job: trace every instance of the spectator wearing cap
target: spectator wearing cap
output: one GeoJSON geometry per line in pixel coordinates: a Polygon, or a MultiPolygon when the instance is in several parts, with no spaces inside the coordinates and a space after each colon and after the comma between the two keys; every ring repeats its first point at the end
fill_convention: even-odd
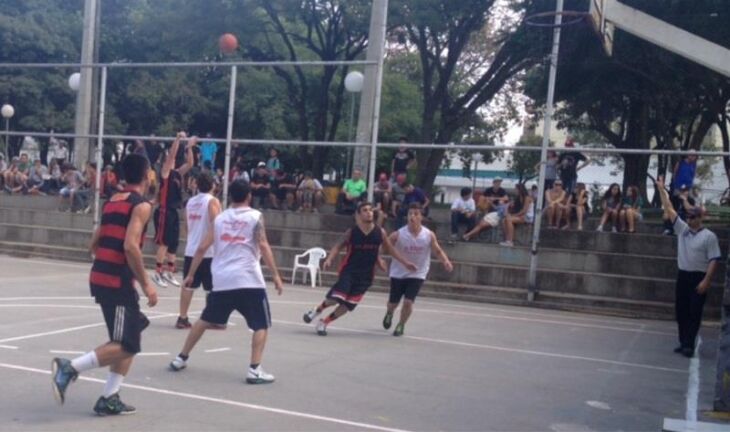
{"type": "Polygon", "coordinates": [[[400,145],[398,151],[395,153],[391,162],[391,170],[392,178],[395,179],[400,174],[407,174],[408,169],[410,169],[416,164],[415,154],[407,148],[407,143],[408,141],[406,137],[400,137],[399,142],[400,145]]]}
{"type": "Polygon", "coordinates": [[[267,201],[271,191],[271,183],[269,174],[266,168],[266,163],[262,161],[258,163],[258,164],[252,175],[250,184],[251,186],[252,201],[251,203],[253,208],[268,208],[267,201]]]}
{"type": "MultiPolygon", "coordinates": [[[[559,157],[557,163],[559,171],[559,176],[563,183],[563,188],[569,195],[573,192],[577,183],[578,177],[578,172],[590,164],[590,159],[581,153],[579,152],[562,152],[559,157]]],[[[565,147],[571,149],[575,147],[574,137],[568,136],[565,143],[565,147]]]]}
{"type": "Polygon", "coordinates": [[[424,217],[428,217],[429,211],[430,200],[425,192],[420,188],[412,184],[405,184],[405,193],[402,204],[400,205],[396,219],[396,229],[406,225],[408,210],[411,204],[418,203],[421,207],[421,213],[424,217]]]}
{"type": "Polygon", "coordinates": [[[297,187],[293,176],[280,169],[275,169],[272,184],[270,200],[273,208],[280,210],[291,210],[294,208],[295,200],[295,195],[297,187]]]}
{"type": "Polygon", "coordinates": [[[479,207],[482,212],[486,214],[496,211],[500,217],[503,215],[509,201],[509,197],[505,189],[501,187],[503,181],[501,177],[495,177],[492,182],[492,186],[486,189],[480,198],[479,207]]]}
{"type": "Polygon", "coordinates": [[[473,192],[471,188],[465,187],[460,190],[460,197],[455,200],[451,206],[451,239],[454,240],[458,239],[459,225],[466,225],[466,232],[472,231],[476,224],[476,205],[472,196],[473,192]]]}
{"type": "Polygon", "coordinates": [[[374,200],[377,211],[378,225],[382,226],[391,207],[392,186],[386,173],[381,173],[378,180],[374,186],[374,200]]]}
{"type": "Polygon", "coordinates": [[[297,187],[296,196],[300,212],[312,212],[317,213],[324,199],[323,191],[323,187],[319,181],[313,177],[312,171],[305,171],[304,176],[297,187]]]}
{"type": "Polygon", "coordinates": [[[351,179],[346,180],[338,197],[336,208],[336,212],[339,214],[354,214],[358,202],[362,201],[366,198],[367,190],[367,184],[362,178],[362,171],[358,168],[353,170],[351,179]]]}
{"type": "Polygon", "coordinates": [[[689,358],[693,356],[695,351],[696,338],[700,328],[704,304],[714,274],[718,266],[718,261],[722,258],[717,237],[713,232],[703,227],[704,209],[698,206],[688,210],[686,223],[680,218],[672,205],[668,194],[664,187],[663,179],[657,180],[657,187],[664,211],[665,217],[673,222],[678,241],[677,254],[678,272],[676,286],[675,308],[679,337],[679,345],[673,351],[689,358]]]}

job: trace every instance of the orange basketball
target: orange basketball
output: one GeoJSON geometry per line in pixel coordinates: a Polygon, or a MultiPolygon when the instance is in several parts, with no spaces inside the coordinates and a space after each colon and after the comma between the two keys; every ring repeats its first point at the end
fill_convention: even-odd
{"type": "Polygon", "coordinates": [[[233,34],[229,33],[224,33],[219,39],[219,50],[225,54],[231,54],[235,52],[238,47],[238,43],[237,39],[233,34]]]}

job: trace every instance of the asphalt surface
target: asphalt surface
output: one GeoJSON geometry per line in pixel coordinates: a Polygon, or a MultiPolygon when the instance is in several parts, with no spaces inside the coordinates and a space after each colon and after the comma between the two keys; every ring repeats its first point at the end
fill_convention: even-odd
{"type": "MultiPolygon", "coordinates": [[[[241,316],[234,315],[227,331],[208,331],[191,355],[187,370],[175,373],[166,367],[180,349],[187,332],[173,328],[178,306],[178,289],[160,289],[161,303],[152,309],[143,308],[153,321],[142,338],[143,355],[137,358],[121,392],[124,401],[137,407],[136,415],[112,418],[95,417],[91,409],[102,388],[106,370],[91,370],[69,388],[65,406],[56,405],[50,389],[50,361],[55,356],[71,358],[107,341],[100,309],[88,295],[88,264],[0,257],[0,381],[3,385],[0,419],[1,430],[238,430],[411,430],[579,431],[660,430],[665,417],[684,419],[686,414],[690,361],[671,352],[676,344],[675,325],[670,322],[625,319],[572,313],[419,298],[404,337],[396,338],[381,327],[386,296],[371,292],[357,310],[330,325],[328,337],[316,336],[313,326],[302,323],[301,314],[321,301],[326,289],[287,285],[283,296],[269,290],[273,322],[262,366],[277,377],[275,384],[254,386],[244,383],[249,354],[250,335],[241,316]]],[[[698,407],[703,410],[711,406],[717,331],[703,328],[700,355],[698,407]]],[[[204,296],[196,292],[191,315],[199,313],[204,305],[204,296]]]]}

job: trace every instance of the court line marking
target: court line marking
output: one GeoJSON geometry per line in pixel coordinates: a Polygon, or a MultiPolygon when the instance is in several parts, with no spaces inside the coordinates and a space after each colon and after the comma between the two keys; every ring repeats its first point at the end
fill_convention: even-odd
{"type": "Polygon", "coordinates": [[[685,419],[688,423],[689,430],[694,430],[697,422],[697,411],[699,395],[700,379],[700,361],[699,350],[702,340],[698,335],[694,355],[690,361],[688,368],[688,380],[686,398],[686,412],[685,419]]]}
{"type": "Polygon", "coordinates": [[[56,354],[64,354],[75,355],[82,354],[86,353],[84,351],[64,350],[49,350],[49,353],[56,354]]]}
{"type": "Polygon", "coordinates": [[[222,348],[210,349],[203,351],[206,353],[213,353],[229,351],[232,349],[229,347],[224,347],[222,348]]]}
{"type": "Polygon", "coordinates": [[[5,345],[0,345],[0,348],[13,350],[17,350],[18,348],[17,346],[5,345]]]}
{"type": "Polygon", "coordinates": [[[171,354],[168,352],[139,352],[141,353],[137,353],[136,356],[168,356],[171,354]]]}
{"type": "MultiPolygon", "coordinates": [[[[153,387],[133,384],[123,383],[121,387],[183,398],[215,403],[277,414],[281,414],[296,417],[362,428],[387,432],[409,432],[402,429],[392,428],[371,424],[324,416],[302,412],[260,405],[247,403],[226,399],[169,390],[153,387]]],[[[0,363],[0,367],[7,369],[50,375],[51,371],[41,369],[5,363],[0,363]]],[[[82,376],[78,380],[105,384],[105,380],[82,376]]]]}
{"type": "MultiPolygon", "coordinates": [[[[490,350],[547,357],[582,361],[645,369],[683,374],[687,374],[688,370],[639,363],[625,362],[614,360],[575,355],[554,353],[498,346],[432,338],[405,335],[401,338],[416,340],[426,342],[490,350]]],[[[370,334],[393,337],[388,333],[378,332],[374,331],[338,327],[335,329],[349,332],[370,334]]],[[[298,323],[294,322],[278,320],[272,320],[272,322],[280,324],[314,328],[311,324],[298,323]]]]}

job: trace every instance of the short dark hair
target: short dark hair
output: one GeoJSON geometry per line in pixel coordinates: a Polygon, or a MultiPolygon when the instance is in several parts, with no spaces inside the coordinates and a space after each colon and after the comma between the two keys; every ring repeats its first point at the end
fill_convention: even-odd
{"type": "Polygon", "coordinates": [[[243,180],[237,180],[230,184],[229,189],[229,194],[231,199],[233,203],[241,203],[245,201],[249,198],[250,194],[250,188],[249,183],[243,180]]]}
{"type": "Polygon", "coordinates": [[[214,181],[212,176],[206,172],[202,172],[197,175],[196,179],[197,187],[200,192],[207,193],[212,189],[214,181]]]}
{"type": "Polygon", "coordinates": [[[416,210],[420,212],[421,213],[423,212],[423,208],[421,204],[417,202],[416,202],[409,204],[408,209],[409,213],[412,210],[416,210]]]}
{"type": "Polygon", "coordinates": [[[467,196],[472,193],[472,189],[468,187],[463,187],[460,192],[460,195],[463,199],[463,197],[467,196]]]}
{"type": "Polygon", "coordinates": [[[367,206],[373,207],[373,204],[368,201],[361,201],[357,206],[357,213],[359,214],[361,211],[361,209],[367,206]]]}
{"type": "Polygon", "coordinates": [[[407,142],[408,140],[409,139],[405,136],[400,136],[399,139],[399,141],[403,141],[407,142]]]}
{"type": "Polygon", "coordinates": [[[149,160],[144,156],[137,154],[128,154],[122,162],[122,170],[126,183],[134,185],[139,184],[147,177],[149,168],[149,160]]]}

